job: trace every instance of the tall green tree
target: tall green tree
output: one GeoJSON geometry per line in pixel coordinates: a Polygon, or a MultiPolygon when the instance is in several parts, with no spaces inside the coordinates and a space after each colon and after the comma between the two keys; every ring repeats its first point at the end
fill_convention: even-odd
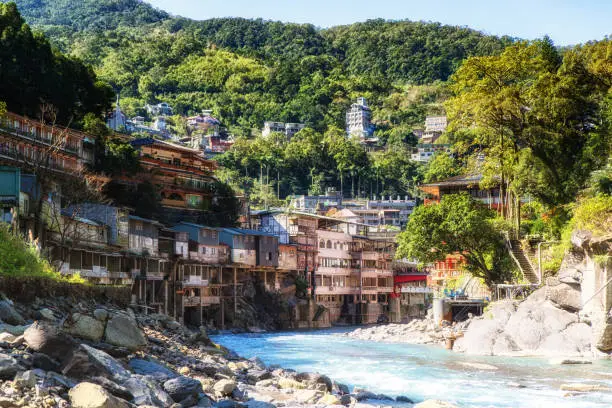
{"type": "Polygon", "coordinates": [[[439,204],[418,207],[410,217],[405,231],[401,233],[398,239],[399,245],[396,257],[405,257],[425,263],[431,263],[444,260],[448,254],[461,254],[466,260],[464,268],[474,276],[482,279],[490,287],[494,284],[512,279],[512,271],[501,235],[494,225],[495,214],[473,199],[467,193],[457,195],[445,195],[439,204]]]}

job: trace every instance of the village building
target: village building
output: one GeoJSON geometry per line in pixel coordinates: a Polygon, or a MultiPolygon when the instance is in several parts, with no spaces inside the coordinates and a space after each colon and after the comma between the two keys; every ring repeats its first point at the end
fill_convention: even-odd
{"type": "Polygon", "coordinates": [[[161,103],[152,105],[147,103],[144,108],[150,116],[173,116],[173,108],[167,103],[163,102],[161,103]]]}
{"type": "Polygon", "coordinates": [[[280,133],[284,134],[287,138],[289,140],[298,132],[306,127],[306,125],[302,123],[290,123],[276,122],[266,121],[262,130],[262,136],[265,137],[269,136],[272,133],[280,133]]]}
{"type": "Polygon", "coordinates": [[[447,120],[446,116],[427,116],[425,122],[425,129],[423,135],[420,140],[420,143],[425,144],[433,144],[442,134],[446,130],[447,126],[447,120]]]}
{"type": "Polygon", "coordinates": [[[374,127],[371,122],[371,110],[367,103],[367,101],[364,97],[360,97],[351,105],[346,114],[346,131],[348,136],[355,136],[362,140],[372,138],[374,131],[374,127]]]}
{"type": "Polygon", "coordinates": [[[450,155],[450,144],[418,144],[411,155],[411,159],[416,162],[421,163],[428,163],[434,156],[438,152],[445,152],[450,155]]]}

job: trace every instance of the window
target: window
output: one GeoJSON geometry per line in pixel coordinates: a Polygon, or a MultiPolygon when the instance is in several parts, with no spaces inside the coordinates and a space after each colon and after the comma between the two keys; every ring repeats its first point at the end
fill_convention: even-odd
{"type": "Polygon", "coordinates": [[[272,261],[272,252],[268,252],[267,255],[266,260],[268,261],[272,261]]]}
{"type": "Polygon", "coordinates": [[[134,223],[134,227],[135,231],[143,231],[143,223],[139,221],[138,221],[134,223]]]}
{"type": "Polygon", "coordinates": [[[214,255],[216,254],[216,248],[211,248],[211,254],[214,255]]]}
{"type": "Polygon", "coordinates": [[[325,244],[324,240],[321,240],[319,244],[320,249],[321,248],[325,248],[325,244]]]}
{"type": "Polygon", "coordinates": [[[327,243],[326,247],[329,249],[333,248],[332,247],[332,244],[330,240],[328,240],[327,243]]]}

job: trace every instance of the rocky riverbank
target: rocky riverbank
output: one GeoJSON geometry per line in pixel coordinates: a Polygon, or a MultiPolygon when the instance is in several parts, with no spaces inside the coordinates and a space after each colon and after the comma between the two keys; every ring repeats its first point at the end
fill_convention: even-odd
{"type": "Polygon", "coordinates": [[[379,406],[452,407],[442,402],[428,401],[415,405],[405,397],[395,399],[360,389],[349,390],[347,386],[335,382],[323,375],[312,373],[300,373],[274,366],[269,367],[257,358],[246,360],[210,341],[204,330],[192,331],[164,315],[146,315],[110,304],[100,304],[93,301],[75,301],[65,297],[52,300],[37,300],[27,305],[14,304],[9,300],[0,300],[0,407],[93,408],[164,407],[180,408],[195,407],[246,408],[338,406],[367,407],[379,406]]]}

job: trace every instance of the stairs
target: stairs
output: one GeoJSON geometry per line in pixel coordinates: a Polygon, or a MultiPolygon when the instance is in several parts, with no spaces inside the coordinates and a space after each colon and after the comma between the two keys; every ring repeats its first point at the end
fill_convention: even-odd
{"type": "Polygon", "coordinates": [[[521,243],[517,240],[508,240],[507,243],[511,256],[514,260],[523,274],[525,280],[532,284],[539,284],[540,282],[537,271],[533,266],[524,250],[521,247],[521,243]]]}

